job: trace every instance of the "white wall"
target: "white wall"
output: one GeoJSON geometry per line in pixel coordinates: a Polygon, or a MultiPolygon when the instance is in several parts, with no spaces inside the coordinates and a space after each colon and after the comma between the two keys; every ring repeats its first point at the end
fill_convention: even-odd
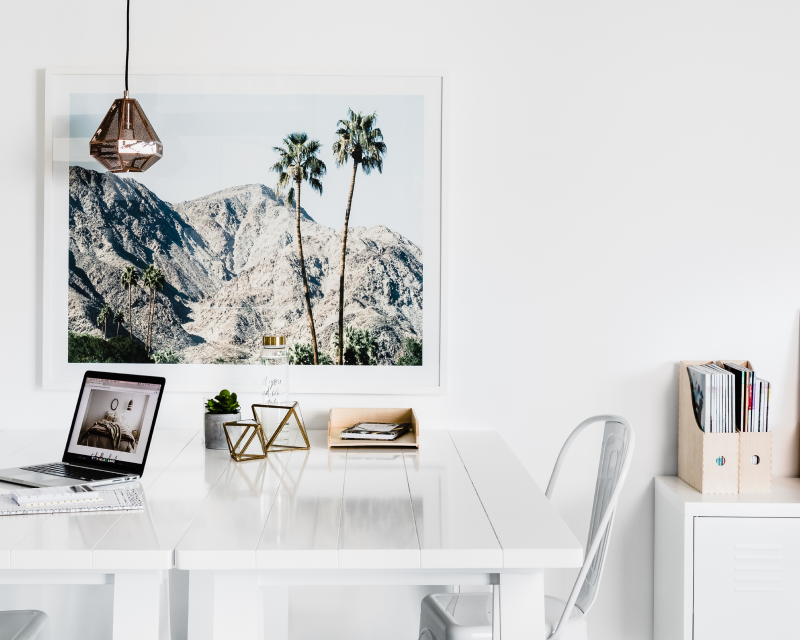
{"type": "MultiPolygon", "coordinates": [[[[800,42],[796,35],[800,5],[787,1],[561,2],[311,1],[300,4],[237,0],[221,2],[133,0],[133,64],[137,66],[250,65],[435,68],[449,71],[446,105],[448,210],[446,228],[448,392],[437,397],[303,397],[304,415],[319,429],[330,405],[413,405],[427,428],[497,428],[543,486],[568,430],[589,414],[614,411],[630,418],[639,439],[631,477],[622,501],[603,587],[589,621],[594,638],[637,639],[652,637],[652,476],[676,473],[676,362],[683,358],[749,358],[773,385],[774,469],[778,477],[798,472],[798,309],[800,305],[800,86],[800,42]],[[490,360],[491,374],[478,364],[490,360]]],[[[43,69],[47,66],[121,64],[123,0],[42,0],[0,4],[0,142],[2,329],[0,385],[6,395],[4,423],[25,423],[36,406],[69,423],[75,395],[41,391],[43,69]]],[[[571,525],[585,537],[594,464],[580,453],[572,466],[580,480],[566,481],[555,497],[571,525]]],[[[186,409],[198,407],[200,398],[173,394],[164,399],[160,426],[200,426],[185,419],[186,409]]],[[[568,579],[553,575],[549,584],[562,590],[568,579]]]]}

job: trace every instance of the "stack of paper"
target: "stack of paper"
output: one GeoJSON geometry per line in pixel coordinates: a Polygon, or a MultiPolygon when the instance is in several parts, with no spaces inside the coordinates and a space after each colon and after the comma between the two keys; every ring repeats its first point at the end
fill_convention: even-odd
{"type": "Polygon", "coordinates": [[[409,423],[388,423],[362,422],[354,425],[344,430],[340,434],[340,439],[381,440],[391,441],[396,439],[410,430],[412,425],[409,423]]]}
{"type": "Polygon", "coordinates": [[[102,501],[102,497],[88,485],[76,485],[72,486],[35,488],[31,489],[16,489],[10,494],[18,505],[27,507],[34,506],[66,505],[102,501]]]}
{"type": "Polygon", "coordinates": [[[72,487],[62,487],[26,490],[21,488],[13,493],[0,495],[0,516],[9,515],[68,513],[90,511],[102,511],[143,509],[144,505],[137,491],[135,486],[129,485],[124,488],[116,488],[112,490],[94,490],[90,487],[85,487],[86,491],[69,492],[72,487]],[[87,493],[93,497],[86,499],[73,497],[81,493],[87,493]],[[57,498],[57,496],[66,496],[71,492],[73,498],[57,498]],[[33,492],[39,492],[39,496],[35,498],[33,492]]]}

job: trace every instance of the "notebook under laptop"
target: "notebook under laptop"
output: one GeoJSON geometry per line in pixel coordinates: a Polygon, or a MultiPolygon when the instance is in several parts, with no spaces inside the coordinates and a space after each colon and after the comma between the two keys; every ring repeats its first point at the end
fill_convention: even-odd
{"type": "Polygon", "coordinates": [[[65,486],[79,484],[97,485],[131,481],[140,477],[144,469],[166,379],[158,377],[91,371],[86,371],[62,461],[0,470],[0,480],[32,487],[65,486]]]}

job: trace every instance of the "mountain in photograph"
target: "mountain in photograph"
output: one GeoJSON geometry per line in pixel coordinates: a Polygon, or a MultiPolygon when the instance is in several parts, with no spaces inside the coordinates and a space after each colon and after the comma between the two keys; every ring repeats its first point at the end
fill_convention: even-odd
{"type": "MultiPolygon", "coordinates": [[[[124,270],[132,264],[140,274],[152,263],[162,271],[165,283],[152,310],[152,351],[173,351],[183,363],[248,363],[256,359],[262,335],[285,335],[290,343],[310,343],[310,333],[297,254],[295,209],[262,184],[236,186],[193,200],[174,204],[166,202],[136,180],[74,166],[70,167],[69,210],[69,331],[98,336],[128,335],[128,291],[119,284],[124,270]],[[97,318],[105,305],[124,314],[124,321],[115,324],[112,316],[99,328],[97,318]]],[[[369,228],[351,227],[348,234],[344,315],[345,326],[369,331],[375,340],[377,364],[394,364],[402,354],[404,338],[422,339],[423,250],[399,234],[381,225],[369,228]]],[[[317,223],[303,211],[301,232],[319,349],[331,354],[331,341],[337,329],[341,232],[317,223]]],[[[133,338],[144,343],[149,319],[149,290],[138,285],[132,293],[133,338]]]]}

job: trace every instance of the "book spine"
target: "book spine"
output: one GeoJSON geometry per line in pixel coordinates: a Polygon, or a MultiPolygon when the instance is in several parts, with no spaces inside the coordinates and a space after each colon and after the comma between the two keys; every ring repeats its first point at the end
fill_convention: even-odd
{"type": "Polygon", "coordinates": [[[730,434],[731,430],[732,407],[731,398],[731,390],[730,377],[726,375],[722,375],[725,392],[725,432],[730,434]]]}
{"type": "Polygon", "coordinates": [[[734,433],[736,430],[736,420],[737,410],[736,403],[735,380],[736,380],[734,375],[727,376],[728,382],[729,404],[728,402],[729,412],[729,432],[734,433]]]}
{"type": "Polygon", "coordinates": [[[708,433],[708,376],[703,376],[703,410],[700,416],[703,422],[699,427],[706,433],[708,433]]]}
{"type": "Polygon", "coordinates": [[[755,383],[754,392],[754,399],[755,429],[757,432],[761,432],[761,425],[760,421],[761,413],[760,409],[761,393],[761,380],[756,379],[755,383]]]}
{"type": "Polygon", "coordinates": [[[717,377],[716,375],[712,374],[712,398],[713,404],[712,417],[712,432],[719,432],[719,391],[717,377]]]}
{"type": "Polygon", "coordinates": [[[735,410],[734,398],[733,377],[732,375],[725,375],[726,386],[727,402],[726,401],[727,423],[727,432],[731,434],[734,430],[733,426],[734,422],[735,410]]]}
{"type": "Polygon", "coordinates": [[[771,386],[770,383],[766,383],[766,399],[765,422],[765,431],[769,433],[769,402],[770,390],[771,386]]]}
{"type": "Polygon", "coordinates": [[[741,414],[740,423],[739,427],[741,431],[746,431],[746,414],[747,400],[746,383],[747,377],[746,372],[742,372],[740,383],[741,385],[741,414]]]}
{"type": "Polygon", "coordinates": [[[740,392],[741,396],[740,401],[740,418],[739,427],[740,431],[746,431],[746,408],[747,404],[746,383],[746,372],[741,372],[740,385],[740,392]]]}

